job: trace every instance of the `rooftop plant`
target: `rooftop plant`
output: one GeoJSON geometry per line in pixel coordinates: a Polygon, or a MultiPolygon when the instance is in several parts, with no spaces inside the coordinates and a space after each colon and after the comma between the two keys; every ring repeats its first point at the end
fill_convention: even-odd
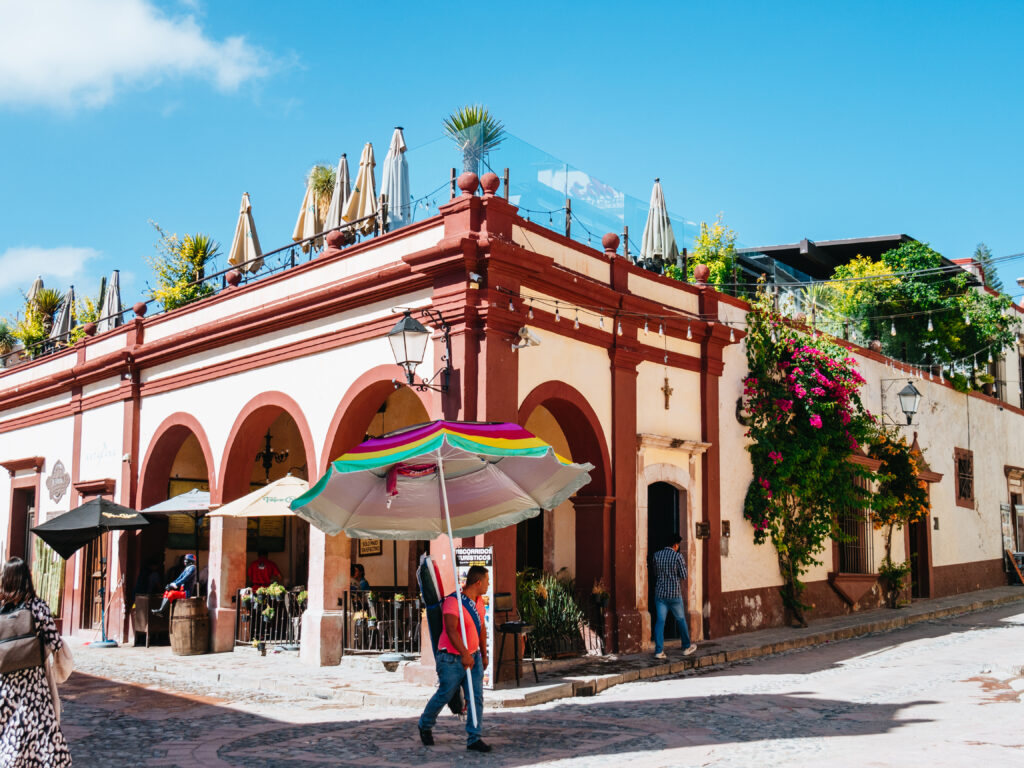
{"type": "Polygon", "coordinates": [[[336,181],[336,169],[327,164],[318,164],[313,166],[307,175],[307,185],[311,185],[314,193],[316,205],[321,219],[325,216],[328,210],[336,181]]]}
{"type": "Polygon", "coordinates": [[[736,233],[723,224],[723,216],[720,214],[712,224],[702,221],[691,252],[686,261],[686,273],[677,265],[669,265],[665,270],[665,275],[676,280],[691,282],[694,280],[694,270],[699,265],[706,265],[709,269],[708,283],[720,290],[734,282],[733,275],[735,263],[735,247],[736,233]]]}
{"type": "Polygon", "coordinates": [[[212,294],[215,288],[203,281],[206,264],[219,254],[219,244],[206,234],[187,234],[181,238],[174,234],[168,234],[155,222],[150,221],[160,235],[156,248],[158,255],[149,261],[154,270],[157,286],[152,292],[153,298],[161,302],[165,310],[170,310],[183,306],[212,294]]]}
{"type": "Polygon", "coordinates": [[[453,140],[463,156],[463,171],[479,174],[481,162],[485,155],[497,147],[505,139],[505,130],[502,122],[496,119],[485,106],[477,104],[460,107],[443,120],[443,127],[447,136],[453,140]]]}

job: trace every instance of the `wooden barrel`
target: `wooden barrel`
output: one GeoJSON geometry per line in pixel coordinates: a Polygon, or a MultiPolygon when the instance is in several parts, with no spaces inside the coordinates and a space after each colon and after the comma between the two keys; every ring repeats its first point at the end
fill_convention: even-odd
{"type": "Polygon", "coordinates": [[[209,635],[210,631],[208,611],[204,598],[195,597],[177,600],[172,605],[170,628],[170,636],[172,651],[175,655],[194,655],[209,653],[209,635]]]}

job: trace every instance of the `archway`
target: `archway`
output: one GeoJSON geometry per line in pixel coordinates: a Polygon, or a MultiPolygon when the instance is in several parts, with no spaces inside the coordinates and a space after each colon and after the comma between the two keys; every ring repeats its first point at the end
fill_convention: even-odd
{"type": "MultiPolygon", "coordinates": [[[[525,540],[528,548],[540,538],[544,541],[544,568],[556,571],[565,566],[572,574],[581,593],[588,594],[597,579],[603,578],[606,584],[612,585],[610,461],[606,441],[597,415],[581,393],[563,382],[548,382],[538,386],[526,396],[519,409],[519,423],[542,439],[550,443],[564,456],[576,462],[588,462],[594,465],[590,483],[557,510],[545,514],[542,522],[533,524],[534,530],[521,533],[519,541],[525,540]]],[[[526,560],[535,559],[528,550],[526,560]]]]}

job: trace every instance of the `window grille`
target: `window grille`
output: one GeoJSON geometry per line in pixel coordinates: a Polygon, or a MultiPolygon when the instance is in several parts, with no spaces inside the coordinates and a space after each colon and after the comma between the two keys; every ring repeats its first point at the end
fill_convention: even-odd
{"type": "Polygon", "coordinates": [[[954,452],[954,460],[956,476],[956,503],[961,506],[973,507],[974,497],[973,470],[973,451],[956,448],[954,452]]]}
{"type": "MultiPolygon", "coordinates": [[[[838,524],[845,540],[838,543],[839,561],[839,573],[867,574],[874,573],[873,540],[873,526],[869,509],[853,508],[844,511],[839,515],[838,524]]],[[[866,480],[858,477],[856,484],[862,488],[867,488],[866,480]]]]}

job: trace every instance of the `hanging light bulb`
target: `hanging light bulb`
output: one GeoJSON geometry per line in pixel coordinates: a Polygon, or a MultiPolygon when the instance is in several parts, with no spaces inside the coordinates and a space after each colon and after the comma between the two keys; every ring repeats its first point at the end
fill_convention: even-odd
{"type": "Polygon", "coordinates": [[[928,320],[927,331],[929,332],[933,332],[934,328],[931,315],[929,313],[928,320]]]}
{"type": "Polygon", "coordinates": [[[509,305],[509,309],[510,313],[515,311],[515,307],[513,302],[510,298],[509,305]]]}
{"type": "Polygon", "coordinates": [[[733,327],[730,326],[729,341],[731,342],[735,342],[735,336],[733,327]]]}
{"type": "Polygon", "coordinates": [[[558,304],[556,300],[555,314],[554,318],[556,322],[560,322],[561,319],[558,304]]]}
{"type": "Polygon", "coordinates": [[[895,335],[896,337],[896,330],[895,325],[893,320],[891,323],[890,335],[894,337],[895,335]]]}
{"type": "Polygon", "coordinates": [[[988,355],[988,364],[992,364],[993,362],[993,356],[990,347],[988,355]]]}
{"type": "Polygon", "coordinates": [[[604,327],[604,320],[603,316],[599,315],[599,326],[603,331],[604,327]]]}
{"type": "Polygon", "coordinates": [[[664,336],[664,328],[662,323],[659,323],[659,336],[664,336]]]}
{"type": "Polygon", "coordinates": [[[965,313],[964,319],[965,325],[970,326],[971,324],[971,318],[969,314],[965,313]]]}
{"type": "Polygon", "coordinates": [[[649,319],[645,318],[644,328],[644,332],[645,336],[648,335],[649,331],[649,325],[648,320],[649,319]]]}
{"type": "Polygon", "coordinates": [[[664,362],[666,365],[668,361],[668,357],[667,352],[664,356],[664,362]]]}
{"type": "Polygon", "coordinates": [[[944,370],[940,367],[939,377],[940,379],[940,383],[945,383],[944,374],[944,370]]]}
{"type": "Polygon", "coordinates": [[[529,319],[534,319],[534,313],[532,305],[533,300],[531,298],[529,303],[528,316],[529,319]]]}
{"type": "Polygon", "coordinates": [[[623,331],[621,321],[619,321],[617,327],[617,333],[618,337],[623,335],[623,331]]]}
{"type": "Polygon", "coordinates": [[[689,340],[693,339],[692,338],[692,331],[690,326],[688,323],[687,327],[686,338],[689,340]]]}
{"type": "Polygon", "coordinates": [[[574,329],[578,330],[580,326],[579,321],[579,313],[577,308],[575,315],[574,322],[574,329]]]}

